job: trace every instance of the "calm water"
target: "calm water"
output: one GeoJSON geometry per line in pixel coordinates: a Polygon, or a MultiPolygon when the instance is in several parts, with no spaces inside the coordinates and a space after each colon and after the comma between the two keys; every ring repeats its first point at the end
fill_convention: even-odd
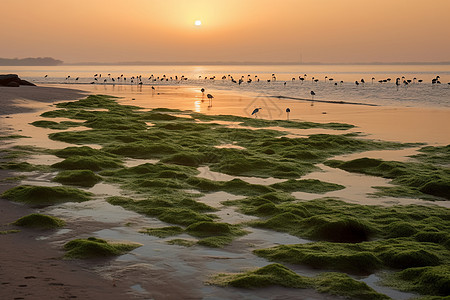
{"type": "Polygon", "coordinates": [[[271,66],[231,66],[222,65],[218,66],[67,66],[45,67],[0,67],[0,73],[18,73],[21,77],[39,84],[64,83],[71,84],[78,83],[115,84],[128,85],[137,84],[138,80],[134,79],[131,84],[131,78],[141,75],[142,83],[146,85],[185,85],[196,86],[200,88],[229,90],[252,95],[261,94],[311,99],[310,92],[314,90],[316,100],[332,100],[367,103],[381,105],[425,107],[450,107],[450,65],[301,65],[271,66]],[[396,78],[412,81],[407,85],[401,84],[398,88],[395,83],[396,78]],[[431,80],[439,76],[440,84],[431,84],[431,80]],[[243,84],[232,83],[231,78],[238,82],[241,77],[243,84]],[[387,80],[388,78],[392,80],[380,84],[377,80],[387,80]],[[361,82],[364,78],[365,84],[356,85],[355,81],[361,82]],[[94,74],[98,74],[98,80],[94,81],[94,74]],[[183,76],[188,80],[179,80],[183,76]],[[248,79],[252,79],[252,83],[247,83],[248,79]],[[275,73],[276,81],[271,75],[275,73]],[[299,80],[299,76],[305,79],[299,80]]]}

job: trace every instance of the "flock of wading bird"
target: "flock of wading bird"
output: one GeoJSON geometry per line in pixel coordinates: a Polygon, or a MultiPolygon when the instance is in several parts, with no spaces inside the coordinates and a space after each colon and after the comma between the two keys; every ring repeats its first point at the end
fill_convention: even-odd
{"type": "MultiPolygon", "coordinates": [[[[106,77],[99,73],[93,75],[93,78],[90,84],[116,84],[141,85],[162,82],[183,82],[189,79],[183,75],[165,76],[167,75],[158,76],[152,75],[148,78],[146,83],[144,83],[145,79],[142,75],[132,76],[128,78],[122,74],[119,76],[115,77],[108,73],[106,77]]],[[[257,74],[253,76],[249,74],[246,76],[243,75],[236,80],[231,74],[221,76],[221,81],[228,81],[240,85],[244,83],[250,84],[253,82],[260,82],[261,80],[257,74]]],[[[415,77],[411,79],[406,79],[405,76],[395,78],[395,85],[397,89],[402,86],[406,87],[411,84],[419,84],[423,83],[423,79],[418,79],[415,77]]],[[[303,84],[306,80],[310,80],[313,84],[321,82],[318,78],[304,74],[297,77],[292,77],[291,82],[298,80],[303,84]]],[[[344,81],[338,81],[331,77],[324,76],[323,81],[325,83],[334,84],[334,86],[342,85],[344,81]]],[[[371,84],[373,85],[375,80],[380,84],[388,83],[392,81],[392,79],[388,78],[376,80],[375,77],[371,77],[371,84]]],[[[198,80],[207,81],[216,81],[216,76],[209,76],[198,76],[198,80]]],[[[66,83],[79,83],[80,76],[73,79],[70,75],[65,78],[66,83]]],[[[437,76],[431,80],[431,85],[441,85],[440,76],[437,76]]],[[[355,86],[365,86],[366,82],[364,78],[354,81],[355,86]]],[[[263,80],[268,83],[273,82],[277,82],[277,77],[273,72],[270,79],[263,80]]],[[[317,94],[312,90],[310,91],[311,99],[311,105],[314,105],[314,96],[317,94]]],[[[206,96],[210,102],[208,108],[212,106],[213,95],[207,94],[206,96]]],[[[261,108],[255,108],[252,114],[256,117],[261,108]]],[[[287,118],[289,118],[290,109],[286,108],[287,118]]],[[[205,89],[202,87],[202,102],[204,95],[205,89]]],[[[287,81],[282,81],[284,86],[287,86],[287,81]]],[[[152,86],[152,91],[154,91],[156,87],[152,86]]],[[[48,74],[43,77],[48,79],[48,74]]]]}

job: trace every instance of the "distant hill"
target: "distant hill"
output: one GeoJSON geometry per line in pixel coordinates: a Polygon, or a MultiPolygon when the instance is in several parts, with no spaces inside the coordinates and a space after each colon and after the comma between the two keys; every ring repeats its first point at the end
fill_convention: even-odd
{"type": "Polygon", "coordinates": [[[39,57],[35,58],[25,58],[21,59],[15,58],[14,59],[0,58],[0,66],[53,66],[60,65],[64,62],[63,61],[54,59],[55,58],[47,57],[39,57]]]}

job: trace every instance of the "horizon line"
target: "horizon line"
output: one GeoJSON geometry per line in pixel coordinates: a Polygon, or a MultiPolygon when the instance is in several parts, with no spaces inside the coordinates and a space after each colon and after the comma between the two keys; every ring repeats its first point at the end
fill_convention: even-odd
{"type": "Polygon", "coordinates": [[[280,62],[248,61],[176,61],[170,62],[172,61],[151,62],[147,61],[133,61],[131,62],[88,62],[62,63],[62,65],[73,66],[77,65],[81,66],[85,65],[100,66],[123,65],[158,65],[162,66],[169,65],[450,65],[450,61],[430,62],[423,61],[417,62],[280,62]]]}

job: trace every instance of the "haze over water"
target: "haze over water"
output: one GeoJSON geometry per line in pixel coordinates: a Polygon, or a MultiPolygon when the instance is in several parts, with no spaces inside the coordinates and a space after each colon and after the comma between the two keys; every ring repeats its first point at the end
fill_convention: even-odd
{"type": "Polygon", "coordinates": [[[450,65],[212,65],[208,66],[172,65],[128,66],[124,65],[98,66],[65,66],[51,67],[1,67],[1,73],[19,72],[23,78],[34,81],[39,84],[89,84],[93,82],[98,85],[107,85],[136,86],[138,82],[135,78],[131,84],[131,78],[141,75],[143,85],[177,85],[203,87],[209,90],[219,89],[254,95],[282,96],[307,99],[311,99],[310,93],[311,89],[316,93],[315,100],[322,100],[354,102],[379,105],[425,107],[441,107],[450,108],[450,65]],[[402,84],[398,87],[394,84],[397,77],[402,80],[412,80],[408,85],[402,84]],[[438,76],[441,84],[434,84],[430,81],[438,76]],[[230,82],[231,77],[235,80],[243,79],[242,84],[230,82]],[[94,81],[94,74],[103,76],[94,81]],[[388,79],[392,80],[382,83],[377,81],[388,79]],[[128,80],[118,79],[122,75],[128,80]],[[183,76],[188,80],[179,80],[183,76]],[[276,81],[271,75],[275,73],[276,81]],[[299,76],[305,79],[299,81],[299,76]],[[248,79],[253,80],[248,84],[248,79]],[[361,83],[362,78],[366,83],[361,83]],[[355,81],[360,83],[356,86],[355,81]],[[318,81],[314,83],[313,78],[318,81]]]}

